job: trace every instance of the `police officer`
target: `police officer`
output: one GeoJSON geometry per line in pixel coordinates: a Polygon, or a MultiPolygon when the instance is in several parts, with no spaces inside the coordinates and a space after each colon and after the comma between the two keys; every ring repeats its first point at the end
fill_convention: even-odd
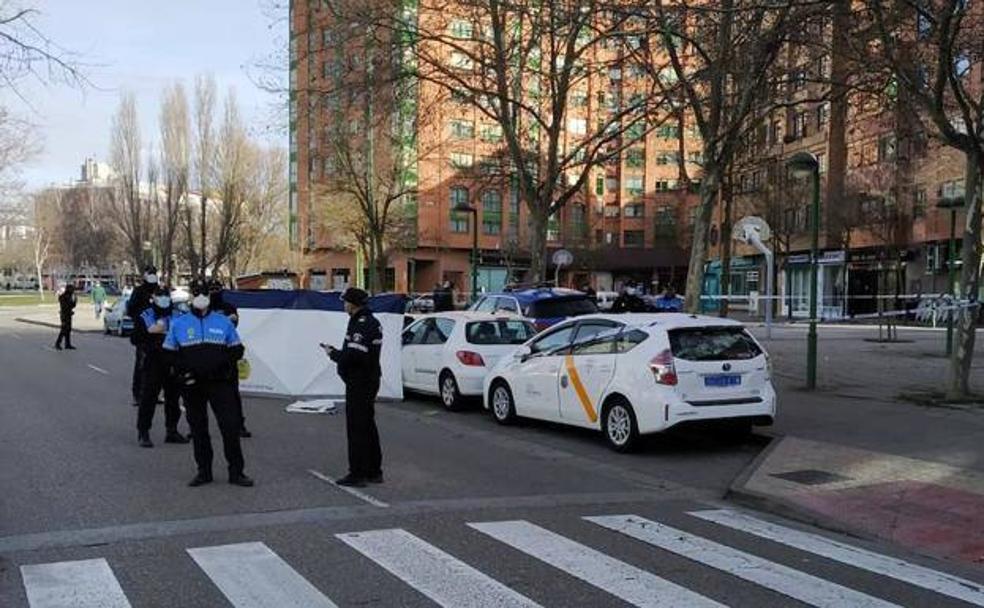
{"type": "MultiPolygon", "coordinates": [[[[218,279],[213,279],[208,283],[210,298],[210,309],[224,315],[231,320],[233,324],[238,330],[238,310],[236,306],[226,300],[223,296],[223,285],[218,279]]],[[[253,437],[251,433],[245,426],[245,419],[243,411],[241,394],[239,388],[239,378],[237,372],[236,381],[236,403],[241,421],[240,438],[248,438],[253,437]]]]}
{"type": "Polygon", "coordinates": [[[345,383],[346,424],[348,447],[349,473],[337,481],[338,485],[362,487],[367,483],[381,483],[383,479],[379,439],[374,417],[374,403],[379,389],[381,376],[380,359],[382,340],[381,326],[368,307],[368,294],[361,289],[349,288],[342,295],[346,311],[350,316],[343,347],[339,349],[326,345],[322,345],[332,361],[336,363],[339,376],[345,383]]]}
{"type": "Polygon", "coordinates": [[[248,487],[255,483],[244,472],[244,463],[239,434],[241,424],[235,403],[236,362],[243,357],[244,350],[235,327],[226,316],[210,310],[209,287],[202,281],[197,281],[190,286],[193,297],[191,312],[173,319],[162,347],[171,353],[171,360],[183,389],[198,472],[188,485],[195,488],[213,481],[212,468],[213,453],[209,433],[208,409],[209,404],[217,420],[220,431],[231,484],[248,487]]]}
{"type": "Polygon", "coordinates": [[[75,349],[71,342],[72,319],[76,305],[75,287],[71,283],[64,288],[63,293],[59,295],[58,299],[59,305],[60,331],[56,340],[55,347],[56,350],[62,350],[62,343],[64,339],[66,349],[73,350],[75,349]]]}
{"type": "MultiPolygon", "coordinates": [[[[143,271],[143,283],[132,290],[126,305],[126,314],[135,323],[145,309],[150,306],[150,301],[158,285],[158,278],[156,268],[152,265],[146,265],[143,271]]],[[[131,334],[131,343],[136,347],[131,387],[134,406],[139,406],[141,399],[141,384],[143,377],[143,352],[137,345],[135,335],[131,334]]]]}
{"type": "Polygon", "coordinates": [[[141,447],[149,448],[153,447],[149,434],[159,395],[162,389],[164,393],[165,426],[166,430],[165,443],[185,444],[190,440],[177,431],[177,425],[180,419],[179,396],[179,389],[171,370],[171,365],[163,350],[163,343],[168,329],[174,316],[169,289],[159,285],[153,294],[151,305],[142,312],[134,321],[134,334],[138,349],[143,350],[142,380],[141,380],[142,392],[137,419],[138,442],[141,447]]]}

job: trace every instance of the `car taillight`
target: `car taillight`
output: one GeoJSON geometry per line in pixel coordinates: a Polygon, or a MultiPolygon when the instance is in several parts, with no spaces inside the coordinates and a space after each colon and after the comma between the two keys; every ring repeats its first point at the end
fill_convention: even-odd
{"type": "Polygon", "coordinates": [[[483,359],[480,354],[470,351],[459,351],[455,354],[461,363],[466,366],[484,366],[485,364],[483,359]]]}
{"type": "Polygon", "coordinates": [[[671,350],[667,349],[661,352],[651,359],[650,364],[651,369],[654,375],[655,381],[659,384],[670,386],[675,386],[678,382],[678,378],[675,369],[673,356],[671,350]]]}

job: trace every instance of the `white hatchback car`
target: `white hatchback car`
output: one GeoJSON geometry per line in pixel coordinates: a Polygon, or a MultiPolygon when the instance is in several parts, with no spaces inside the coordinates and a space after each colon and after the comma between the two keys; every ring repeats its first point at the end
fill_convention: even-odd
{"type": "Polygon", "coordinates": [[[619,451],[628,451],[637,445],[639,436],[661,431],[687,421],[723,420],[733,432],[747,433],[753,425],[771,425],[776,415],[776,395],[771,379],[771,364],[763,348],[740,322],[720,318],[673,313],[665,314],[602,314],[579,317],[559,324],[537,336],[501,362],[487,375],[483,393],[484,405],[499,423],[505,424],[520,416],[602,430],[610,446],[619,451]]]}
{"type": "Polygon", "coordinates": [[[533,324],[523,318],[476,312],[461,311],[429,314],[419,319],[405,329],[402,336],[402,372],[403,384],[406,389],[440,396],[445,407],[452,410],[460,406],[463,397],[481,395],[486,374],[501,358],[506,357],[536,334],[533,324]]]}

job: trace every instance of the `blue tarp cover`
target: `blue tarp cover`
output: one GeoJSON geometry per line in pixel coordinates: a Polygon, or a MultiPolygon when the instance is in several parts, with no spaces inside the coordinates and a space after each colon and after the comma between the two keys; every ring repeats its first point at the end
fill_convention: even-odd
{"type": "MultiPolygon", "coordinates": [[[[223,299],[238,308],[339,311],[344,310],[340,292],[325,292],[305,290],[255,290],[251,291],[223,291],[223,299]]],[[[369,306],[374,313],[387,313],[402,314],[405,310],[406,296],[402,294],[381,294],[370,297],[369,306]]]]}

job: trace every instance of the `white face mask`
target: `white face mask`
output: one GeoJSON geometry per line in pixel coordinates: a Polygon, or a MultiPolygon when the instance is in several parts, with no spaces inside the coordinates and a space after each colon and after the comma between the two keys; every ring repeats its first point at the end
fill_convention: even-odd
{"type": "Polygon", "coordinates": [[[158,280],[158,278],[156,274],[148,274],[144,276],[145,281],[149,284],[157,284],[158,280]]]}
{"type": "Polygon", "coordinates": [[[209,307],[210,299],[208,295],[196,295],[192,301],[192,305],[195,309],[200,310],[205,310],[209,307]]]}
{"type": "Polygon", "coordinates": [[[160,297],[155,297],[154,301],[157,307],[161,308],[165,308],[170,307],[171,301],[170,297],[166,296],[158,296],[160,297]]]}

